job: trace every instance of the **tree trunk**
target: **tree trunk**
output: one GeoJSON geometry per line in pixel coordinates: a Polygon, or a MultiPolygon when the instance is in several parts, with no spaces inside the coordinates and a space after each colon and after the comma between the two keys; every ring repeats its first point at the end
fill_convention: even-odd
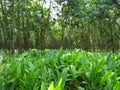
{"type": "Polygon", "coordinates": [[[10,35],[10,48],[13,54],[14,52],[14,47],[15,49],[14,44],[14,39],[13,35],[14,29],[14,0],[12,0],[11,4],[12,10],[12,14],[11,12],[12,16],[11,15],[12,19],[12,25],[10,35]]]}
{"type": "MultiPolygon", "coordinates": [[[[4,36],[3,34],[4,38],[4,48],[8,49],[6,48],[8,48],[7,38],[7,34],[5,33],[7,33],[7,29],[8,23],[7,16],[5,11],[6,11],[3,5],[3,4],[2,0],[0,0],[1,7],[3,16],[3,32],[4,36]]],[[[5,1],[3,2],[5,3],[5,1]]],[[[6,4],[4,4],[4,5],[5,5],[6,4]]]]}
{"type": "Polygon", "coordinates": [[[61,47],[64,48],[64,27],[62,25],[62,29],[61,38],[61,47]]]}
{"type": "Polygon", "coordinates": [[[109,17],[109,25],[110,29],[111,41],[111,48],[112,52],[115,52],[114,46],[113,33],[113,25],[111,20],[110,19],[109,17]]]}
{"type": "Polygon", "coordinates": [[[24,26],[25,23],[24,18],[24,14],[23,5],[22,8],[22,26],[23,38],[22,49],[25,49],[24,45],[25,33],[25,24],[24,26]]]}
{"type": "Polygon", "coordinates": [[[20,53],[21,51],[21,40],[20,27],[21,23],[20,22],[21,17],[20,19],[20,1],[22,0],[18,0],[18,4],[17,7],[18,5],[17,12],[17,33],[16,44],[16,48],[17,48],[20,53]]]}

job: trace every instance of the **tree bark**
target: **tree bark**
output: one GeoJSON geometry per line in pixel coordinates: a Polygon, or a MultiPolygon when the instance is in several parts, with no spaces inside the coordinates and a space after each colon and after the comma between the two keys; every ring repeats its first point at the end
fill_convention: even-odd
{"type": "Polygon", "coordinates": [[[115,52],[114,46],[113,33],[113,25],[111,19],[109,17],[109,25],[110,29],[111,41],[111,46],[112,52],[115,52]]]}
{"type": "Polygon", "coordinates": [[[20,19],[21,19],[20,16],[20,1],[22,0],[18,0],[18,4],[17,7],[18,5],[17,12],[17,33],[16,44],[16,48],[17,48],[20,53],[21,51],[21,40],[20,27],[21,26],[20,19]]]}
{"type": "Polygon", "coordinates": [[[12,16],[11,15],[12,19],[12,26],[10,34],[10,48],[12,52],[13,54],[14,52],[14,47],[15,49],[14,44],[14,36],[13,38],[14,33],[13,35],[14,29],[14,13],[15,15],[14,10],[14,0],[12,0],[11,4],[12,10],[12,14],[11,12],[12,16]]]}
{"type": "MultiPolygon", "coordinates": [[[[3,16],[3,32],[4,36],[3,34],[4,38],[4,48],[8,49],[6,48],[8,48],[7,45],[8,47],[7,43],[8,45],[7,40],[7,34],[6,36],[8,23],[7,17],[4,6],[3,7],[3,3],[2,0],[0,0],[1,7],[3,16]]],[[[5,1],[4,2],[5,4],[5,1]]]]}

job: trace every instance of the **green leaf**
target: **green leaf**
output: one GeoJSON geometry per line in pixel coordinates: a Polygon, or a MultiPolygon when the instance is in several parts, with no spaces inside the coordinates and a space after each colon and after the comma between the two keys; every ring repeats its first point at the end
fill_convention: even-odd
{"type": "Polygon", "coordinates": [[[62,77],[59,81],[59,82],[56,88],[54,89],[57,90],[61,90],[61,89],[62,77]]]}
{"type": "Polygon", "coordinates": [[[35,70],[34,69],[34,65],[30,62],[29,61],[29,66],[31,71],[35,70]]]}
{"type": "Polygon", "coordinates": [[[105,90],[112,90],[112,83],[110,77],[108,77],[107,82],[107,86],[106,84],[105,90]]]}
{"type": "Polygon", "coordinates": [[[115,63],[114,59],[116,58],[112,58],[112,53],[109,53],[106,58],[106,64],[108,68],[109,69],[113,71],[115,71],[115,63]]]}
{"type": "Polygon", "coordinates": [[[113,86],[113,90],[120,90],[120,82],[118,80],[117,83],[113,86]]]}
{"type": "Polygon", "coordinates": [[[61,74],[60,78],[61,76],[60,81],[62,77],[62,82],[61,89],[63,90],[65,85],[65,83],[67,79],[67,75],[69,68],[65,68],[61,74]]]}
{"type": "Polygon", "coordinates": [[[41,90],[46,90],[46,83],[44,82],[42,82],[41,86],[41,90]]]}
{"type": "Polygon", "coordinates": [[[49,87],[48,90],[55,90],[54,83],[52,82],[49,87]]]}
{"type": "Polygon", "coordinates": [[[111,75],[112,73],[112,71],[107,71],[102,78],[101,83],[105,83],[111,75]]]}
{"type": "Polygon", "coordinates": [[[80,86],[79,85],[78,90],[85,90],[85,88],[84,88],[80,86]]]}
{"type": "Polygon", "coordinates": [[[20,62],[17,68],[17,77],[20,77],[21,75],[21,64],[20,62]]]}

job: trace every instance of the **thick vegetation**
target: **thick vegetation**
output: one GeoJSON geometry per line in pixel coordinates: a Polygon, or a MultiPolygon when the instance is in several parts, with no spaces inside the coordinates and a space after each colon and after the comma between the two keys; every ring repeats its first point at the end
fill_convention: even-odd
{"type": "Polygon", "coordinates": [[[47,50],[41,51],[37,50],[33,49],[35,50],[30,50],[21,54],[17,54],[17,53],[13,55],[9,53],[6,53],[0,52],[0,90],[120,90],[120,54],[107,53],[95,52],[88,52],[80,50],[77,49],[73,51],[69,50],[47,50]]]}
{"type": "Polygon", "coordinates": [[[120,90],[120,54],[117,54],[120,48],[120,0],[0,0],[0,62],[0,90],[120,90]],[[72,51],[71,49],[80,48],[72,51]],[[54,50],[59,49],[61,50],[54,50]]]}
{"type": "Polygon", "coordinates": [[[81,48],[87,50],[91,50],[91,49],[96,51],[99,50],[106,50],[108,51],[112,50],[113,52],[119,49],[120,47],[120,0],[0,0],[0,49],[8,49],[13,51],[14,53],[14,49],[16,49],[20,51],[26,50],[30,48],[35,48],[39,49],[52,48],[54,49],[63,47],[64,48],[71,48],[69,49],[77,48],[81,48]]]}

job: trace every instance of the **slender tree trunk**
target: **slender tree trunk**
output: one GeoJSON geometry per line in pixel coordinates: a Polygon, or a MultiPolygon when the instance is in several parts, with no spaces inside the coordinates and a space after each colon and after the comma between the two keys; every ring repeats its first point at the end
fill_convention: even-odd
{"type": "Polygon", "coordinates": [[[4,48],[7,48],[8,44],[7,46],[8,43],[7,42],[6,32],[7,34],[7,26],[9,25],[7,23],[8,19],[7,21],[7,16],[5,11],[5,7],[4,9],[5,4],[5,0],[4,1],[4,6],[2,1],[3,0],[0,0],[1,7],[3,16],[3,32],[4,36],[3,34],[4,38],[4,48]]]}
{"type": "Polygon", "coordinates": [[[48,11],[47,21],[45,21],[42,19],[45,19],[44,14],[44,10],[42,5],[42,14],[41,12],[42,16],[41,17],[42,21],[47,23],[42,24],[41,28],[40,37],[40,49],[44,50],[46,47],[46,33],[47,29],[49,29],[50,16],[51,10],[51,4],[52,4],[51,0],[50,1],[50,3],[48,11]]]}
{"type": "Polygon", "coordinates": [[[112,52],[115,52],[114,46],[113,33],[113,25],[111,20],[110,19],[109,17],[109,25],[110,29],[111,41],[111,46],[112,52]]]}
{"type": "Polygon", "coordinates": [[[116,23],[118,30],[118,31],[117,35],[118,33],[117,38],[117,50],[119,50],[120,48],[119,49],[120,45],[119,47],[120,43],[119,45],[120,37],[120,24],[119,24],[115,21],[116,22],[115,25],[116,23]]]}
{"type": "Polygon", "coordinates": [[[10,34],[10,48],[12,52],[13,54],[14,52],[14,47],[15,49],[14,44],[14,39],[13,35],[14,29],[14,12],[15,14],[14,9],[14,0],[12,0],[11,4],[12,10],[12,14],[11,12],[12,16],[11,15],[12,19],[12,26],[10,34]]]}
{"type": "MultiPolygon", "coordinates": [[[[120,43],[119,45],[120,41],[120,35],[118,38],[118,51],[120,48],[120,43]]],[[[119,26],[119,35],[120,33],[120,24],[119,26]]]]}
{"type": "Polygon", "coordinates": [[[92,32],[92,36],[91,34],[92,39],[91,37],[92,43],[92,48],[95,52],[95,39],[94,41],[95,37],[95,23],[93,21],[92,32]]]}
{"type": "Polygon", "coordinates": [[[98,51],[100,48],[100,43],[99,39],[100,41],[99,36],[99,31],[96,27],[96,24],[94,22],[94,31],[96,31],[96,38],[97,42],[96,40],[97,46],[96,47],[98,51]]]}
{"type": "Polygon", "coordinates": [[[17,48],[20,53],[21,51],[21,40],[20,27],[21,23],[20,22],[21,17],[20,19],[20,1],[22,0],[18,0],[18,4],[17,7],[18,5],[17,12],[17,35],[16,44],[16,48],[17,48]]]}
{"type": "Polygon", "coordinates": [[[35,41],[35,45],[37,49],[40,49],[39,44],[40,46],[39,39],[39,30],[41,29],[38,28],[35,33],[35,39],[36,37],[35,41]]]}
{"type": "Polygon", "coordinates": [[[61,47],[64,48],[64,33],[65,27],[66,26],[62,25],[62,30],[61,35],[61,39],[60,44],[61,42],[61,47]]]}
{"type": "Polygon", "coordinates": [[[22,8],[22,26],[23,38],[22,49],[25,49],[24,43],[25,37],[25,24],[24,26],[25,23],[24,18],[24,14],[23,5],[22,8]]]}
{"type": "MultiPolygon", "coordinates": [[[[40,30],[41,28],[40,35],[40,41],[39,39],[40,43],[40,48],[41,50],[44,49],[44,44],[45,34],[45,30],[44,23],[42,24],[40,30]]],[[[44,14],[43,16],[44,12],[43,14],[44,11],[42,9],[42,16],[41,17],[42,21],[46,22],[43,20],[44,18],[44,14]]]]}
{"type": "Polygon", "coordinates": [[[86,46],[86,50],[89,50],[90,48],[90,33],[89,22],[86,24],[86,41],[87,39],[86,46]]]}
{"type": "Polygon", "coordinates": [[[50,28],[50,20],[51,16],[50,18],[52,4],[52,1],[50,0],[49,8],[48,11],[47,22],[47,26],[44,33],[44,48],[43,49],[47,48],[46,47],[46,43],[47,35],[46,34],[48,30],[49,32],[50,28]]]}
{"type": "MultiPolygon", "coordinates": [[[[0,31],[0,42],[1,40],[0,45],[0,49],[3,48],[2,45],[2,17],[0,17],[0,28],[1,26],[0,31]]],[[[1,11],[1,6],[0,8],[0,13],[1,11]]]]}
{"type": "Polygon", "coordinates": [[[29,21],[27,17],[25,24],[27,25],[25,25],[24,36],[24,44],[25,50],[28,50],[30,47],[30,42],[29,37],[30,39],[29,26],[29,21]]]}

